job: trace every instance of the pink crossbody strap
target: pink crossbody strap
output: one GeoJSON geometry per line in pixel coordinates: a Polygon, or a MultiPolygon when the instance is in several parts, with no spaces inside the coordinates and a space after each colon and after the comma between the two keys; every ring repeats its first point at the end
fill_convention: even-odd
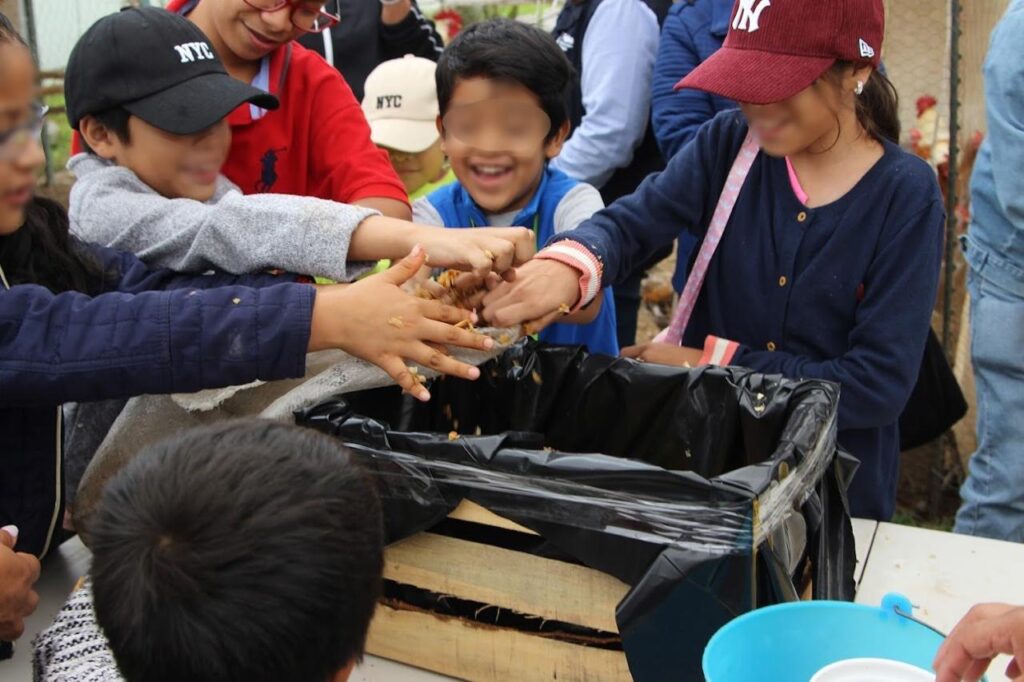
{"type": "Polygon", "coordinates": [[[656,342],[679,345],[690,319],[703,284],[711,261],[723,236],[726,225],[731,215],[739,194],[755,158],[760,150],[759,144],[751,131],[747,136],[732,166],[695,262],[673,315],[670,325],[655,337],[656,342]]]}

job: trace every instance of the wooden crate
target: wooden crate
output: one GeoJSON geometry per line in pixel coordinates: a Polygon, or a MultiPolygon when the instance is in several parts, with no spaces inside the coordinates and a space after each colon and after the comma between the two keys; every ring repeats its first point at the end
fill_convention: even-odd
{"type": "MultiPolygon", "coordinates": [[[[569,634],[547,631],[541,632],[506,624],[510,619],[482,623],[480,618],[445,614],[389,596],[380,604],[369,634],[367,650],[372,654],[461,679],[486,681],[513,680],[521,681],[542,680],[612,682],[631,680],[623,651],[608,642],[618,638],[615,609],[630,587],[615,578],[579,565],[545,558],[500,546],[426,531],[390,546],[386,551],[384,576],[390,587],[415,588],[440,600],[476,605],[493,617],[501,611],[516,616],[510,620],[520,624],[527,622],[569,624],[582,629],[569,634]],[[587,645],[599,641],[604,647],[587,645]]],[[[498,529],[503,536],[529,540],[536,535],[531,531],[465,500],[450,516],[463,528],[498,529]]]]}
{"type": "MultiPolygon", "coordinates": [[[[521,549],[540,542],[537,533],[465,500],[437,527],[389,546],[385,553],[385,596],[371,625],[367,646],[368,653],[461,679],[486,682],[501,681],[619,682],[631,680],[615,619],[615,608],[631,588],[612,576],[571,562],[547,558],[521,549]],[[456,616],[451,609],[433,607],[450,601],[463,606],[456,616]],[[480,613],[492,615],[504,611],[506,618],[484,623],[480,613]],[[416,593],[417,604],[393,595],[416,593]],[[556,624],[553,628],[535,627],[536,623],[556,624]]],[[[751,502],[751,544],[755,549],[772,540],[772,534],[806,488],[808,477],[817,475],[815,465],[827,464],[831,454],[824,448],[817,448],[818,458],[794,469],[780,468],[780,481],[751,502]]],[[[810,569],[795,586],[794,598],[811,598],[810,569]]],[[[751,594],[756,594],[756,562],[751,554],[751,594]]],[[[819,438],[826,440],[830,434],[824,430],[819,438]]]]}

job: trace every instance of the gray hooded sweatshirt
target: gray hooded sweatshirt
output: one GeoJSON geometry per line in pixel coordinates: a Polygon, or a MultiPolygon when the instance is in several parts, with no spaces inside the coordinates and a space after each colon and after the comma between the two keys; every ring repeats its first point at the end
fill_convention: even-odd
{"type": "Polygon", "coordinates": [[[68,169],[78,177],[70,193],[69,215],[72,233],[82,239],[133,253],[150,266],[185,272],[221,271],[239,275],[276,268],[291,272],[348,281],[363,273],[368,263],[346,265],[351,236],[361,222],[379,211],[315,198],[276,194],[243,195],[238,187],[221,174],[213,197],[205,203],[189,199],[170,199],[158,194],[130,170],[91,154],[77,154],[68,161],[68,169]]]}

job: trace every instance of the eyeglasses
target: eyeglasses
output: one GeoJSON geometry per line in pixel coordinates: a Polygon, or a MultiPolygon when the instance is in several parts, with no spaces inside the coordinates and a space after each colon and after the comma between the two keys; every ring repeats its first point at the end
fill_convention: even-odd
{"type": "Polygon", "coordinates": [[[246,4],[254,9],[265,12],[275,12],[287,8],[291,9],[291,22],[297,28],[308,33],[319,33],[338,24],[340,20],[340,15],[328,12],[323,9],[325,3],[308,0],[243,0],[246,4]]]}
{"type": "Polygon", "coordinates": [[[443,117],[442,122],[445,132],[459,142],[478,149],[487,151],[530,152],[551,132],[551,121],[547,114],[537,106],[497,99],[480,102],[451,109],[443,117]]]}
{"type": "Polygon", "coordinates": [[[12,161],[25,151],[26,146],[39,140],[48,110],[46,106],[34,102],[32,106],[32,115],[28,121],[0,134],[0,161],[12,161]]]}

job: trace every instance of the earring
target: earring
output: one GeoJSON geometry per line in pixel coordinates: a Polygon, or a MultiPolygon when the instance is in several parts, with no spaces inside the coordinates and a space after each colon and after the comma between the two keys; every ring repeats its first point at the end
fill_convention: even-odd
{"type": "Polygon", "coordinates": [[[864,82],[858,80],[857,83],[856,87],[854,91],[856,96],[857,94],[858,96],[862,94],[864,90],[864,82]]]}

